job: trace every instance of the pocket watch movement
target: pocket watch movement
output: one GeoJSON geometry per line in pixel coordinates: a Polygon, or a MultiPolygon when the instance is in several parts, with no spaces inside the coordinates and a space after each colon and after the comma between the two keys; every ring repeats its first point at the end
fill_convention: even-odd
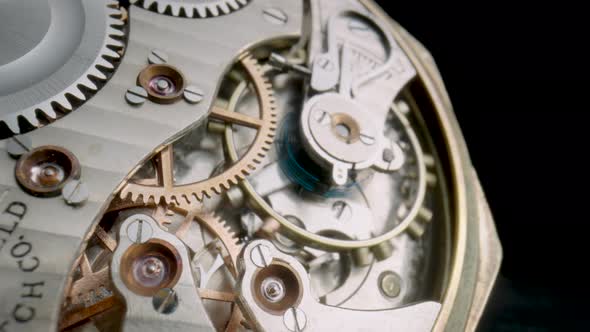
{"type": "Polygon", "coordinates": [[[371,0],[131,0],[19,0],[0,3],[0,201],[0,331],[331,331],[474,331],[496,278],[502,254],[494,224],[441,78],[428,51],[371,0]]]}

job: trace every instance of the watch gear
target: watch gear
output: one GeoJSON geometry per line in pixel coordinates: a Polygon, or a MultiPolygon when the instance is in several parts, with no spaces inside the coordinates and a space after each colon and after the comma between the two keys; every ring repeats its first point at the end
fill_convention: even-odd
{"type": "Polygon", "coordinates": [[[125,24],[123,11],[117,1],[108,0],[58,1],[45,1],[23,0],[3,4],[0,13],[0,38],[3,42],[0,52],[0,74],[3,78],[0,82],[0,139],[22,134],[50,123],[76,109],[98,91],[115,70],[125,46],[125,24]]]}
{"type": "MultiPolygon", "coordinates": [[[[420,224],[423,220],[429,222],[431,218],[429,210],[422,205],[427,194],[427,178],[436,179],[435,175],[427,170],[424,159],[428,159],[428,167],[434,166],[432,156],[424,154],[419,141],[405,116],[398,111],[396,106],[392,106],[391,111],[390,122],[397,127],[393,134],[403,147],[404,153],[412,158],[393,176],[402,176],[402,181],[398,184],[403,192],[404,199],[400,199],[400,205],[396,209],[397,223],[387,229],[370,230],[362,237],[348,238],[325,236],[320,233],[314,233],[289,220],[275,210],[272,205],[272,199],[261,196],[248,179],[244,179],[240,184],[241,195],[245,195],[253,202],[253,206],[264,215],[277,222],[290,236],[306,243],[310,246],[335,251],[367,248],[380,249],[379,244],[388,241],[409,229],[412,234],[421,235],[425,229],[424,225],[420,224]],[[407,190],[402,188],[408,186],[407,190]]],[[[288,151],[282,154],[284,159],[278,163],[287,163],[289,166],[283,166],[283,171],[291,178],[299,176],[290,175],[290,168],[296,167],[298,175],[304,173],[310,178],[319,178],[315,174],[311,174],[300,166],[309,163],[295,164],[298,162],[291,157],[296,154],[293,150],[293,144],[297,149],[299,144],[292,142],[292,138],[288,138],[277,144],[279,151],[288,151]]],[[[228,159],[232,162],[236,160],[238,156],[231,128],[226,128],[224,134],[224,147],[228,152],[228,159]]],[[[329,193],[321,192],[327,199],[331,196],[344,196],[344,192],[329,193]]],[[[348,190],[360,188],[359,182],[355,182],[349,186],[348,190]]],[[[309,190],[305,183],[297,182],[304,189],[309,190]]]]}
{"type": "MultiPolygon", "coordinates": [[[[276,127],[276,107],[272,87],[265,75],[268,69],[258,65],[256,60],[250,55],[244,55],[239,59],[239,64],[245,72],[257,97],[259,108],[259,117],[254,117],[227,110],[215,105],[209,115],[210,120],[251,128],[257,131],[256,136],[247,151],[237,160],[233,163],[228,165],[222,172],[203,181],[179,185],[174,183],[174,158],[173,147],[169,145],[160,152],[156,164],[156,179],[143,179],[139,182],[128,182],[121,191],[121,198],[129,198],[134,201],[140,200],[144,202],[154,201],[159,203],[162,199],[168,204],[184,205],[196,201],[202,201],[204,197],[211,197],[216,194],[220,194],[254,171],[261,163],[273,143],[276,127]]],[[[229,103],[236,103],[246,89],[248,83],[242,83],[236,90],[241,93],[234,94],[234,100],[229,103]]]]}
{"type": "Polygon", "coordinates": [[[498,270],[501,253],[490,214],[439,74],[425,49],[378,8],[372,0],[120,0],[12,0],[0,4],[0,57],[0,138],[0,170],[0,297],[0,330],[59,331],[297,331],[354,330],[418,332],[452,330],[475,331],[498,270]],[[75,109],[80,109],[62,120],[51,122],[75,109]]]}
{"type": "MultiPolygon", "coordinates": [[[[226,254],[221,260],[231,274],[233,278],[238,278],[237,259],[242,247],[236,235],[229,225],[222,219],[214,214],[201,212],[197,209],[190,211],[177,207],[170,208],[161,205],[147,207],[128,201],[114,201],[101,224],[96,229],[85,251],[81,256],[77,265],[76,274],[68,292],[67,298],[60,325],[60,330],[66,330],[73,326],[90,321],[101,330],[113,328],[102,314],[109,313],[109,320],[117,315],[121,315],[125,304],[115,296],[108,265],[117,244],[114,234],[118,228],[118,221],[138,212],[148,212],[163,228],[176,223],[174,234],[190,248],[196,252],[193,261],[207,246],[216,245],[222,245],[226,254]],[[214,240],[202,248],[195,247],[194,237],[193,221],[208,232],[214,240]],[[175,216],[181,216],[181,220],[171,221],[175,216]],[[108,233],[105,228],[109,229],[108,233]]],[[[212,301],[233,302],[235,297],[233,293],[206,288],[198,288],[201,298],[212,301]]],[[[229,332],[237,330],[243,323],[244,318],[236,305],[232,305],[231,313],[224,329],[229,332]]]]}
{"type": "Polygon", "coordinates": [[[183,17],[194,18],[199,18],[216,17],[222,15],[226,15],[247,5],[250,0],[165,0],[131,0],[130,2],[135,5],[161,14],[183,17]]]}

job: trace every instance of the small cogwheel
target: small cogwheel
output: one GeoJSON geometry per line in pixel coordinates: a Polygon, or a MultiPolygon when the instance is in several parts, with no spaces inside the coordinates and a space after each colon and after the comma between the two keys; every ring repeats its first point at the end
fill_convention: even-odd
{"type": "Polygon", "coordinates": [[[215,17],[228,14],[234,11],[238,10],[247,5],[250,0],[211,0],[207,1],[191,0],[187,1],[179,0],[131,0],[130,2],[135,5],[158,13],[174,16],[193,18],[200,18],[215,17]]]}

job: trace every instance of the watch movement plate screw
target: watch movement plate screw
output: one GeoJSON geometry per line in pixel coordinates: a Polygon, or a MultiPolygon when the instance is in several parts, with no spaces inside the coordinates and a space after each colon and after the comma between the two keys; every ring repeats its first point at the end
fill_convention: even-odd
{"type": "Polygon", "coordinates": [[[163,64],[168,62],[168,55],[164,51],[157,49],[153,49],[148,56],[148,62],[151,64],[163,64]]]}
{"type": "Polygon", "coordinates": [[[271,23],[277,25],[283,25],[287,23],[288,19],[288,18],[287,14],[280,9],[276,8],[268,8],[263,11],[263,15],[266,20],[271,23]]]}
{"type": "Polygon", "coordinates": [[[290,331],[295,332],[303,331],[306,327],[307,319],[305,313],[301,309],[295,308],[291,308],[285,312],[283,316],[283,321],[285,325],[290,331]]]}
{"type": "Polygon", "coordinates": [[[184,97],[186,101],[192,104],[194,104],[198,103],[202,101],[204,97],[204,92],[199,88],[193,85],[190,85],[185,88],[184,93],[184,97]]]}
{"type": "Polygon", "coordinates": [[[30,151],[32,147],[32,139],[28,136],[14,136],[9,139],[6,146],[7,152],[12,158],[18,159],[22,155],[30,151]]]}
{"type": "Polygon", "coordinates": [[[168,314],[172,313],[177,309],[179,301],[177,293],[173,289],[169,288],[160,289],[153,297],[152,302],[153,306],[156,311],[163,314],[168,314]]]}
{"type": "Polygon", "coordinates": [[[69,180],[64,186],[62,190],[62,195],[67,204],[74,206],[84,204],[88,200],[89,196],[89,191],[87,185],[83,182],[79,180],[69,180]]]}
{"type": "Polygon", "coordinates": [[[148,93],[147,92],[143,87],[139,86],[135,86],[129,89],[128,89],[125,95],[125,98],[128,103],[132,105],[137,106],[142,104],[146,101],[148,97],[148,93]]]}
{"type": "Polygon", "coordinates": [[[259,244],[251,250],[250,255],[250,257],[255,266],[262,267],[260,268],[269,266],[272,260],[272,255],[269,247],[263,244],[259,244]]]}
{"type": "Polygon", "coordinates": [[[147,222],[139,218],[131,222],[127,227],[127,235],[130,240],[135,243],[143,243],[150,239],[152,235],[153,231],[151,225],[147,222]]]}

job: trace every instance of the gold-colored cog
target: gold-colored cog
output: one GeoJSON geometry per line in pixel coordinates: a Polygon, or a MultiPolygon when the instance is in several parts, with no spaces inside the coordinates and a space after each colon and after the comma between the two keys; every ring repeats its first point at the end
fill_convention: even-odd
{"type": "Polygon", "coordinates": [[[246,153],[234,163],[228,166],[223,172],[205,180],[193,183],[178,185],[174,183],[173,146],[168,144],[155,158],[156,178],[132,182],[128,182],[122,189],[120,194],[121,198],[136,201],[160,203],[162,199],[168,205],[185,205],[195,201],[201,201],[206,197],[221,193],[245,178],[261,164],[273,142],[277,125],[277,119],[276,104],[271,84],[266,75],[267,69],[259,65],[257,61],[250,54],[245,54],[238,60],[253,87],[259,106],[259,118],[227,110],[217,106],[213,107],[209,115],[209,119],[225,123],[247,127],[257,131],[255,138],[246,153]]]}
{"type": "MultiPolygon", "coordinates": [[[[73,282],[67,294],[67,308],[62,316],[59,328],[62,331],[79,324],[111,309],[124,307],[120,300],[114,296],[113,287],[110,280],[109,265],[102,266],[97,271],[93,271],[86,252],[79,258],[78,269],[81,277],[73,282]]],[[[188,210],[178,207],[168,208],[160,205],[154,208],[152,215],[160,225],[167,225],[171,212],[185,216],[175,235],[182,239],[189,230],[191,222],[196,221],[217,239],[227,252],[227,256],[223,257],[225,264],[232,275],[237,278],[237,259],[242,247],[236,235],[222,218],[211,213],[202,213],[198,209],[188,210]]],[[[235,297],[233,293],[223,292],[207,289],[197,289],[201,298],[215,301],[234,302],[231,315],[225,329],[226,332],[236,331],[244,322],[244,318],[235,302],[235,297]]],[[[104,249],[98,256],[97,260],[110,255],[116,249],[117,241],[99,225],[94,234],[104,249]]],[[[115,202],[109,212],[117,211],[132,208],[143,207],[136,203],[120,200],[115,202]]]]}
{"type": "MultiPolygon", "coordinates": [[[[236,235],[225,221],[218,216],[212,213],[201,213],[195,209],[189,212],[178,207],[172,209],[180,213],[186,213],[186,216],[181,226],[176,232],[176,236],[182,239],[189,228],[191,222],[195,220],[207,230],[218,238],[228,253],[228,257],[223,257],[226,266],[234,278],[238,278],[237,262],[238,256],[242,249],[242,245],[236,235]]],[[[225,328],[225,332],[232,332],[237,331],[240,326],[244,325],[245,319],[235,301],[236,298],[234,293],[221,292],[205,288],[206,289],[199,289],[199,294],[201,298],[215,301],[232,302],[232,310],[231,315],[225,328]]]]}

